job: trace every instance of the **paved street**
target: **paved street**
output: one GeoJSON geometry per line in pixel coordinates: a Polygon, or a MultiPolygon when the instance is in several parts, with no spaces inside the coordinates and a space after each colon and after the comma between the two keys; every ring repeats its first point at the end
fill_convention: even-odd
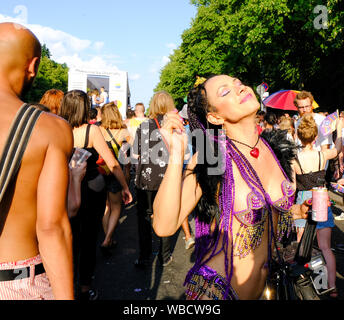
{"type": "MultiPolygon", "coordinates": [[[[111,258],[104,258],[99,250],[98,255],[98,263],[95,281],[96,286],[100,292],[100,299],[109,300],[177,300],[184,299],[184,292],[183,283],[186,273],[192,265],[193,257],[193,249],[185,250],[182,229],[175,234],[172,238],[173,260],[171,264],[166,267],[162,267],[159,263],[157,257],[157,249],[158,243],[157,239],[153,236],[153,254],[150,265],[147,269],[143,270],[136,268],[133,263],[138,256],[138,236],[137,229],[136,206],[128,211],[124,211],[120,219],[120,223],[117,229],[114,237],[118,243],[111,258]]],[[[194,220],[192,220],[190,225],[194,226],[194,220]]]]}
{"type": "MultiPolygon", "coordinates": [[[[111,257],[105,258],[98,250],[98,261],[95,279],[94,283],[99,292],[101,300],[185,300],[183,284],[186,273],[192,265],[194,260],[193,253],[193,249],[185,250],[183,238],[184,234],[181,228],[172,238],[173,250],[173,262],[164,269],[159,263],[156,255],[153,255],[150,266],[146,270],[142,270],[135,268],[133,263],[138,255],[138,239],[136,215],[136,206],[128,210],[123,212],[121,216],[119,224],[114,237],[118,244],[111,257]]],[[[337,268],[337,284],[339,292],[339,299],[343,300],[344,296],[344,254],[336,254],[337,268]]],[[[344,221],[336,221],[336,226],[333,230],[332,244],[332,248],[336,248],[336,244],[344,244],[344,221]]],[[[335,215],[339,215],[344,208],[338,202],[334,208],[335,215]]],[[[157,248],[157,241],[153,239],[153,250],[156,254],[157,248]]],[[[194,220],[190,220],[191,229],[194,229],[194,220]]],[[[339,200],[334,195],[332,199],[339,200]]],[[[322,299],[329,299],[327,296],[322,299]]]]}

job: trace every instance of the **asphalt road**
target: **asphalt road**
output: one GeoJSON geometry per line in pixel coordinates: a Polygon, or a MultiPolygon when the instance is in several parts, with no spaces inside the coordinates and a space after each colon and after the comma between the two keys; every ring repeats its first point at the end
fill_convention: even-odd
{"type": "MultiPolygon", "coordinates": [[[[157,239],[153,236],[153,253],[150,265],[144,270],[138,269],[134,266],[134,262],[138,255],[138,235],[137,228],[136,205],[129,210],[124,210],[121,215],[119,223],[115,233],[114,238],[118,243],[110,257],[104,257],[98,249],[96,272],[94,282],[94,286],[99,292],[99,300],[185,300],[183,282],[187,272],[193,264],[194,260],[194,248],[186,250],[184,246],[184,234],[181,228],[172,238],[173,262],[166,267],[162,267],[159,263],[156,255],[157,251],[157,239]]],[[[337,273],[337,285],[339,293],[338,299],[343,301],[344,295],[344,254],[336,253],[337,273]]],[[[332,233],[332,248],[335,249],[338,244],[344,244],[344,221],[339,221],[335,220],[336,225],[332,233]]],[[[335,216],[340,214],[344,208],[342,205],[342,200],[332,194],[332,199],[336,200],[337,204],[333,208],[335,216]]],[[[190,223],[191,229],[194,230],[194,219],[190,219],[190,223]]],[[[104,235],[100,232],[99,245],[104,235]]],[[[331,299],[323,295],[322,300],[331,299]]]]}

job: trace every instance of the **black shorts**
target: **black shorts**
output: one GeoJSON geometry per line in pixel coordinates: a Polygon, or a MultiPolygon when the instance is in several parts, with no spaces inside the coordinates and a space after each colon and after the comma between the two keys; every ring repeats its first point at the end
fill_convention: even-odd
{"type": "Polygon", "coordinates": [[[119,192],[123,189],[121,185],[118,181],[115,176],[111,175],[107,176],[104,176],[106,185],[106,190],[109,192],[115,193],[119,192]]]}

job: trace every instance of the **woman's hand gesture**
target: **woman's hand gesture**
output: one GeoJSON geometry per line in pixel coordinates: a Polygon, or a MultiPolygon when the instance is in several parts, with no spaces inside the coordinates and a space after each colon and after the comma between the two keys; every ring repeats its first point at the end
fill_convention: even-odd
{"type": "Polygon", "coordinates": [[[188,139],[183,123],[183,119],[179,115],[177,110],[175,110],[165,114],[161,129],[160,130],[163,137],[168,146],[170,154],[175,160],[180,159],[181,163],[183,163],[185,151],[187,147],[187,139],[188,139]]]}

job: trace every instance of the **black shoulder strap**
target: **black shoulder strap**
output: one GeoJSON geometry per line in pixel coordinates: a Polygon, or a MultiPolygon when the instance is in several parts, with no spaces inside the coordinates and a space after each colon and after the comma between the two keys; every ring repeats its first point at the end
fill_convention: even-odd
{"type": "Polygon", "coordinates": [[[319,157],[319,167],[318,171],[320,171],[321,167],[321,153],[322,152],[318,151],[319,157]]]}
{"type": "Polygon", "coordinates": [[[109,135],[111,138],[115,143],[118,149],[118,151],[121,147],[113,136],[109,128],[106,129],[106,130],[109,135]]]}
{"type": "Polygon", "coordinates": [[[301,166],[300,162],[298,158],[298,156],[296,156],[295,160],[296,160],[301,170],[301,173],[304,174],[304,173],[301,166]]]}
{"type": "Polygon", "coordinates": [[[0,202],[1,202],[8,186],[17,173],[21,164],[22,158],[36,122],[41,114],[42,111],[32,106],[25,104],[18,111],[10,129],[10,132],[7,138],[4,149],[1,156],[0,163],[0,202]]]}
{"type": "Polygon", "coordinates": [[[87,148],[89,141],[89,134],[91,126],[92,125],[88,124],[86,129],[86,133],[85,140],[84,149],[87,148]]]}

